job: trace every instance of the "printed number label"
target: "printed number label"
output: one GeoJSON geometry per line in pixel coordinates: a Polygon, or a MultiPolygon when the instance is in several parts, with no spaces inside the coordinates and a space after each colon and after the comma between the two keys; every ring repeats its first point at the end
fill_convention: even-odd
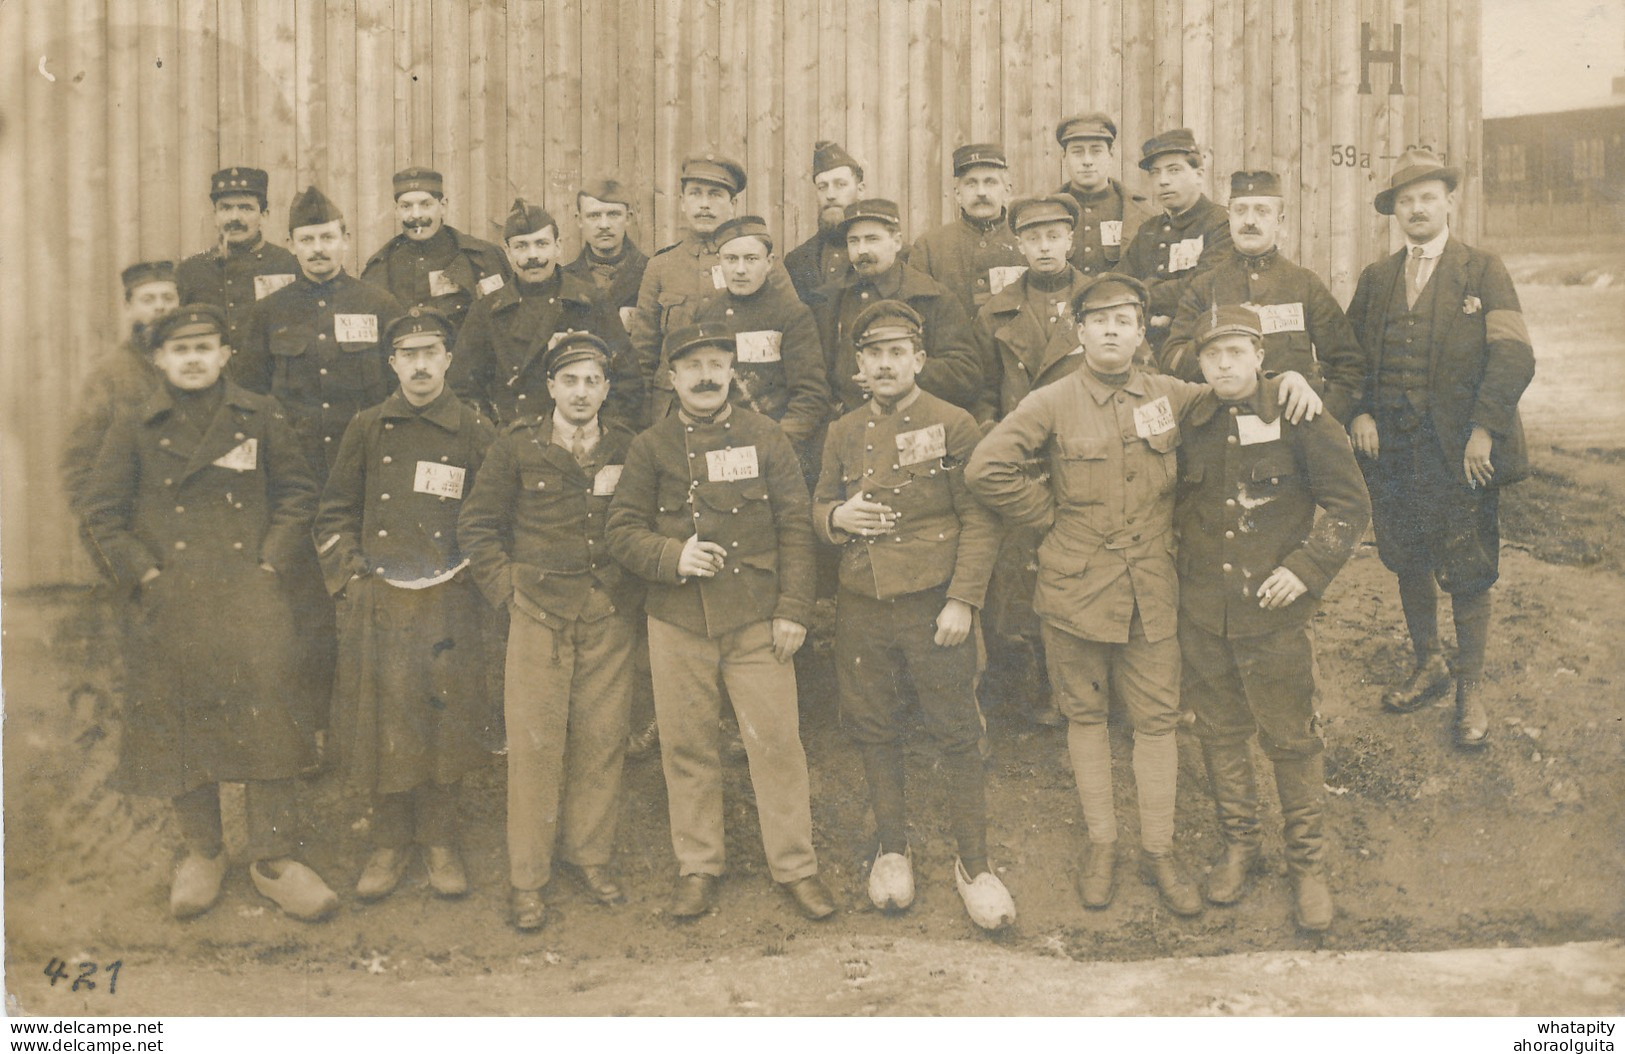
{"type": "Polygon", "coordinates": [[[1205,235],[1182,240],[1169,246],[1169,264],[1168,268],[1171,273],[1186,270],[1196,266],[1204,249],[1205,235]]]}
{"type": "Polygon", "coordinates": [[[445,270],[431,270],[428,274],[429,296],[434,297],[457,294],[462,290],[451,278],[447,277],[445,270]]]}
{"type": "Polygon", "coordinates": [[[1137,434],[1142,438],[1148,438],[1165,433],[1174,428],[1176,424],[1168,397],[1163,395],[1152,402],[1134,407],[1134,417],[1137,434]]]}
{"type": "Polygon", "coordinates": [[[614,495],[624,465],[605,465],[598,470],[594,477],[592,493],[596,496],[610,496],[614,495]]]}
{"type": "Polygon", "coordinates": [[[895,441],[899,454],[899,465],[906,466],[916,464],[945,457],[947,453],[945,443],[945,426],[939,423],[927,427],[898,434],[895,441]]]}
{"type": "Polygon", "coordinates": [[[1003,266],[990,268],[988,273],[989,288],[990,294],[996,294],[1016,282],[1028,269],[1024,264],[1019,266],[1003,266]]]}
{"type": "Polygon", "coordinates": [[[434,462],[418,461],[414,478],[414,490],[419,493],[429,494],[447,498],[460,499],[463,495],[464,483],[466,472],[465,468],[434,462]]]}
{"type": "Polygon", "coordinates": [[[759,471],[757,451],[754,445],[724,450],[711,451],[706,454],[709,481],[724,482],[758,478],[759,471]]]}
{"type": "Polygon", "coordinates": [[[1266,335],[1281,332],[1301,332],[1305,330],[1305,316],[1302,302],[1272,305],[1253,305],[1260,319],[1262,333],[1266,335]]]}
{"type": "Polygon", "coordinates": [[[1100,225],[1100,241],[1103,246],[1117,246],[1121,245],[1122,225],[1122,220],[1102,221],[1100,225]]]}
{"type": "Polygon", "coordinates": [[[749,331],[736,334],[736,354],[738,362],[760,364],[780,362],[782,333],[778,331],[749,331]]]}
{"type": "Polygon", "coordinates": [[[241,472],[251,472],[257,467],[257,438],[252,437],[245,440],[233,449],[212,462],[212,465],[241,472]]]}
{"type": "Polygon", "coordinates": [[[1279,418],[1267,423],[1256,415],[1245,414],[1235,417],[1239,445],[1252,445],[1280,440],[1281,435],[1281,424],[1279,418]]]}
{"type": "Polygon", "coordinates": [[[711,266],[711,278],[714,289],[721,290],[726,288],[726,281],[720,264],[711,266]]]}
{"type": "Polygon", "coordinates": [[[295,276],[291,274],[265,274],[254,276],[254,283],[256,300],[262,299],[293,282],[295,276]]]}
{"type": "Polygon", "coordinates": [[[487,296],[504,287],[504,277],[500,274],[493,274],[481,279],[476,286],[478,293],[482,296],[487,296]]]}
{"type": "Polygon", "coordinates": [[[375,314],[334,314],[335,340],[341,343],[375,343],[379,340],[378,319],[375,314]]]}

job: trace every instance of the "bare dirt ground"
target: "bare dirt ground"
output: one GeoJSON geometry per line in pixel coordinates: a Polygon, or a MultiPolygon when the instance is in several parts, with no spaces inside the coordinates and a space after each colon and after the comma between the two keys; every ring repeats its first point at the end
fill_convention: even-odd
{"type": "MultiPolygon", "coordinates": [[[[1571,1013],[1625,1011],[1625,816],[1622,615],[1625,610],[1625,470],[1625,258],[1530,257],[1512,259],[1541,366],[1523,408],[1539,470],[1503,501],[1505,542],[1488,674],[1495,742],[1482,757],[1451,749],[1448,703],[1406,717],[1381,713],[1375,698],[1410,659],[1392,579],[1365,545],[1333,586],[1316,621],[1328,746],[1330,865],[1339,918],[1318,941],[1293,931],[1272,789],[1264,778],[1270,869],[1241,905],[1178,920],[1126,869],[1112,908],[1087,913],[1071,891],[1082,825],[1062,731],[1036,730],[994,708],[989,786],[993,856],[1021,914],[1011,931],[987,938],[968,922],[952,886],[952,852],[926,747],[909,753],[918,901],[906,915],[890,918],[868,908],[862,866],[871,833],[858,757],[837,726],[829,677],[804,685],[803,733],[811,763],[815,840],[842,912],[827,924],[803,922],[767,877],[744,765],[728,772],[729,875],[716,916],[677,925],[661,914],[673,869],[658,760],[630,764],[618,862],[631,898],[623,907],[596,907],[563,878],[547,891],[552,913],[544,931],[524,936],[506,926],[502,759],[472,774],[464,804],[465,850],[475,890],[459,903],[435,900],[418,870],[390,900],[363,906],[348,895],[337,917],[317,926],[288,921],[256,893],[239,865],[212,913],[180,925],[166,915],[167,883],[179,840],[165,805],[105,792],[118,734],[115,647],[104,607],[84,591],[6,597],[4,611],[5,968],[8,1010],[24,1013],[735,1013],[1571,1013]],[[49,959],[122,964],[119,996],[48,984],[49,959]],[[1165,986],[1156,1001],[1125,995],[1131,981],[1165,986]],[[1362,968],[1374,979],[1368,990],[1336,980],[1362,968]],[[1517,950],[1590,942],[1521,960],[1517,950]]],[[[308,860],[347,895],[366,855],[366,809],[330,776],[306,786],[308,860]]],[[[1220,847],[1194,744],[1183,744],[1176,848],[1198,872],[1220,847]]],[[[1116,776],[1125,850],[1136,847],[1131,774],[1121,762],[1116,776]]],[[[1116,757],[1127,758],[1127,728],[1117,728],[1116,757]]]]}

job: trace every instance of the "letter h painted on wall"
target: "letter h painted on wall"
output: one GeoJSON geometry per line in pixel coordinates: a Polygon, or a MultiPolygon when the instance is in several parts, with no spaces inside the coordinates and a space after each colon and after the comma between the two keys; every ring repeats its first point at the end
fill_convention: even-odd
{"type": "Polygon", "coordinates": [[[1404,94],[1402,83],[1402,24],[1393,24],[1393,47],[1388,50],[1377,50],[1374,45],[1372,25],[1367,21],[1361,25],[1361,65],[1362,77],[1358,90],[1358,94],[1372,94],[1370,68],[1373,63],[1388,63],[1391,67],[1391,79],[1388,95],[1404,94]]]}

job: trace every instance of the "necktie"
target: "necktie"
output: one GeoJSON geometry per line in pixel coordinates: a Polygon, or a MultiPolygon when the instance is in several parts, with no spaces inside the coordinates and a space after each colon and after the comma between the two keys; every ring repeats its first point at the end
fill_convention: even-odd
{"type": "Polygon", "coordinates": [[[586,444],[584,427],[578,426],[575,430],[571,443],[570,449],[574,458],[581,467],[587,467],[589,460],[589,456],[586,444]]]}
{"type": "Polygon", "coordinates": [[[1408,307],[1414,307],[1422,288],[1422,265],[1424,257],[1423,246],[1414,246],[1410,249],[1405,268],[1406,278],[1406,291],[1408,307]]]}

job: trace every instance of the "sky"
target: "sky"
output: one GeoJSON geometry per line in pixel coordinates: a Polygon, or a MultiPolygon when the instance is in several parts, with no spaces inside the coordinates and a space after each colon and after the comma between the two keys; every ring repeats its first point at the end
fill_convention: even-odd
{"type": "Polygon", "coordinates": [[[1613,78],[1625,76],[1625,0],[1482,0],[1483,114],[1488,117],[1569,109],[1609,102],[1613,78]]]}

